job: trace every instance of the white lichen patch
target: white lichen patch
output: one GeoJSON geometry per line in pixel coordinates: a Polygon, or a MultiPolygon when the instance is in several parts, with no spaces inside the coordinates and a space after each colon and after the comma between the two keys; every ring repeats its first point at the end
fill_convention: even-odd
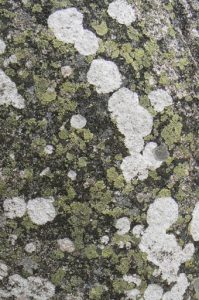
{"type": "Polygon", "coordinates": [[[178,215],[178,206],[176,201],[169,197],[164,198],[159,198],[154,201],[150,206],[147,213],[147,219],[148,227],[145,231],[142,237],[140,242],[139,247],[143,252],[147,253],[147,259],[160,268],[159,271],[165,281],[166,279],[169,284],[176,281],[178,277],[178,272],[181,264],[189,260],[192,256],[194,252],[194,245],[190,243],[185,246],[184,249],[181,248],[173,234],[167,234],[167,231],[171,225],[177,221],[178,215]]]}
{"type": "Polygon", "coordinates": [[[8,266],[4,263],[0,261],[0,280],[1,280],[8,275],[8,266]]]}
{"type": "Polygon", "coordinates": [[[61,251],[71,253],[75,251],[75,246],[73,242],[74,241],[72,241],[68,238],[64,238],[62,239],[58,239],[57,242],[59,247],[61,251]]]}
{"type": "Polygon", "coordinates": [[[118,23],[123,24],[127,26],[130,26],[132,22],[134,22],[136,19],[135,11],[132,6],[133,5],[128,4],[126,0],[116,0],[109,4],[108,11],[109,16],[114,19],[117,20],[118,23]]]}
{"type": "Polygon", "coordinates": [[[116,221],[115,228],[118,229],[117,234],[122,235],[123,235],[129,232],[131,223],[129,219],[127,217],[123,217],[121,218],[116,221]]]}
{"type": "Polygon", "coordinates": [[[133,290],[129,290],[125,292],[126,295],[125,300],[136,300],[140,299],[141,300],[140,295],[141,294],[139,290],[137,289],[131,289],[133,290]]]}
{"type": "MultiPolygon", "coordinates": [[[[73,8],[62,9],[55,12],[49,16],[48,21],[48,26],[52,31],[57,39],[65,43],[70,43],[74,44],[77,51],[81,54],[85,56],[90,55],[94,55],[98,51],[99,45],[99,40],[93,32],[89,30],[85,30],[83,27],[83,15],[76,8],[72,7],[73,8]]],[[[64,71],[64,77],[70,76],[66,74],[64,71]]]]}
{"type": "Polygon", "coordinates": [[[36,199],[29,200],[27,206],[27,211],[30,218],[32,222],[38,225],[43,225],[47,223],[48,222],[53,221],[56,216],[56,212],[55,208],[53,204],[54,200],[53,198],[34,198],[36,199]]]}
{"type": "Polygon", "coordinates": [[[144,137],[151,133],[153,122],[153,118],[149,112],[139,104],[138,95],[126,88],[121,88],[110,97],[108,105],[108,108],[111,113],[111,117],[115,120],[118,128],[120,132],[124,135],[125,141],[125,145],[128,149],[130,153],[130,156],[125,157],[121,165],[121,168],[126,181],[130,181],[132,179],[137,176],[141,180],[145,180],[148,176],[148,169],[154,170],[160,167],[162,163],[161,159],[157,159],[157,155],[155,153],[155,149],[157,148],[157,144],[152,142],[148,143],[143,150],[144,144],[144,137]],[[141,154],[142,149],[143,153],[141,154]]]}
{"type": "Polygon", "coordinates": [[[132,230],[132,234],[136,237],[139,238],[143,235],[144,231],[144,226],[142,225],[138,225],[134,226],[132,230]]]}
{"type": "Polygon", "coordinates": [[[6,45],[2,39],[0,39],[0,55],[4,53],[6,48],[6,45]]]}
{"type": "Polygon", "coordinates": [[[25,250],[27,253],[32,253],[36,251],[36,244],[32,242],[31,242],[27,244],[26,243],[25,250]]]}
{"type": "Polygon", "coordinates": [[[78,38],[83,31],[83,14],[80,13],[77,9],[72,7],[72,8],[63,9],[56,11],[48,17],[48,26],[53,32],[56,38],[61,41],[65,43],[75,43],[78,38]]]}
{"type": "Polygon", "coordinates": [[[44,149],[44,151],[45,153],[50,155],[51,154],[53,153],[54,147],[51,145],[46,145],[44,149]]]}
{"type": "Polygon", "coordinates": [[[19,94],[17,90],[16,85],[3,71],[4,70],[0,69],[0,105],[11,105],[16,108],[21,109],[25,107],[25,101],[23,97],[19,94]]]}
{"type": "Polygon", "coordinates": [[[0,289],[0,295],[1,299],[24,299],[43,300],[47,300],[52,298],[55,294],[55,286],[49,281],[48,280],[38,276],[31,276],[26,279],[17,274],[15,274],[11,276],[10,275],[8,283],[7,290],[0,289]]]}
{"type": "Polygon", "coordinates": [[[170,291],[166,292],[163,296],[162,300],[182,300],[184,299],[184,295],[189,285],[186,275],[183,273],[181,273],[177,279],[177,280],[176,284],[172,287],[170,291]]]}
{"type": "Polygon", "coordinates": [[[70,123],[71,127],[75,128],[76,129],[81,129],[85,127],[87,122],[86,118],[83,116],[79,114],[75,115],[73,115],[70,120],[70,123]]]}
{"type": "Polygon", "coordinates": [[[77,176],[77,173],[73,170],[69,170],[69,173],[68,171],[67,175],[72,181],[75,181],[77,176]]]}
{"type": "Polygon", "coordinates": [[[99,47],[99,40],[94,33],[89,30],[84,30],[83,32],[76,41],[75,44],[75,49],[81,54],[85,56],[92,55],[94,55],[97,51],[99,47]]]}
{"type": "Polygon", "coordinates": [[[134,274],[132,275],[125,275],[123,276],[123,280],[129,283],[133,283],[137,286],[140,286],[141,284],[141,280],[139,276],[140,275],[134,274]]]}
{"type": "Polygon", "coordinates": [[[160,285],[154,284],[149,284],[147,288],[144,293],[144,300],[160,300],[162,299],[163,291],[162,287],[158,286],[160,285]]]}
{"type": "Polygon", "coordinates": [[[122,82],[121,75],[117,66],[114,62],[102,59],[97,59],[92,61],[90,68],[87,74],[87,78],[88,82],[96,87],[97,94],[98,93],[108,93],[112,92],[116,90],[120,87],[122,82]]]}
{"type": "Polygon", "coordinates": [[[25,198],[19,197],[12,197],[14,198],[6,199],[5,199],[3,204],[4,212],[6,217],[12,219],[19,217],[23,217],[26,212],[26,203],[24,199],[25,198]]]}
{"type": "Polygon", "coordinates": [[[199,241],[199,202],[198,202],[195,207],[192,214],[192,220],[190,226],[190,232],[194,241],[199,241]]]}
{"type": "Polygon", "coordinates": [[[69,66],[65,66],[61,67],[61,73],[64,78],[65,78],[69,77],[72,73],[73,71],[71,67],[69,66]]]}
{"type": "Polygon", "coordinates": [[[157,112],[161,112],[163,111],[165,107],[172,105],[173,103],[172,97],[170,96],[168,92],[162,89],[158,89],[149,93],[148,97],[151,103],[151,104],[157,112]]]}

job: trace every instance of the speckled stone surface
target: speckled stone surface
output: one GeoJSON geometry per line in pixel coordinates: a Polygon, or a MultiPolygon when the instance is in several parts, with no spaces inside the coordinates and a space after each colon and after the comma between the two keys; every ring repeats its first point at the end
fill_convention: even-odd
{"type": "Polygon", "coordinates": [[[199,95],[198,91],[199,75],[199,2],[195,0],[102,0],[98,1],[80,0],[0,0],[0,299],[35,300],[199,300],[199,138],[199,95]]]}

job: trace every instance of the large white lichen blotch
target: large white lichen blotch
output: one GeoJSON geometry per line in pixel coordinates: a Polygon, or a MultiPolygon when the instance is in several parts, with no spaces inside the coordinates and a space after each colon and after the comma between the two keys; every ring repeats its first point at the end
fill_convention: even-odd
{"type": "Polygon", "coordinates": [[[80,35],[79,36],[75,43],[75,49],[81,54],[85,56],[90,55],[94,55],[97,51],[99,47],[99,40],[94,33],[89,30],[84,30],[82,34],[80,35]]]}
{"type": "Polygon", "coordinates": [[[11,105],[16,108],[21,109],[25,107],[25,101],[23,97],[19,94],[17,90],[16,85],[3,71],[4,70],[0,69],[0,105],[11,105]]]}
{"type": "Polygon", "coordinates": [[[172,97],[170,96],[168,92],[162,89],[158,89],[149,93],[148,97],[152,105],[157,112],[161,112],[163,111],[165,107],[172,105],[173,103],[172,97]]]}
{"type": "Polygon", "coordinates": [[[75,115],[73,115],[70,120],[71,127],[75,128],[76,129],[81,129],[85,127],[87,122],[86,118],[83,116],[79,114],[75,115]]]}
{"type": "Polygon", "coordinates": [[[49,16],[48,21],[48,26],[52,31],[57,39],[65,43],[70,43],[74,44],[77,51],[81,54],[85,56],[90,55],[94,55],[98,51],[99,45],[99,41],[95,34],[92,31],[83,29],[83,15],[76,8],[72,7],[73,8],[62,9],[55,12],[49,16]]]}
{"type": "Polygon", "coordinates": [[[177,279],[177,280],[176,284],[172,287],[170,291],[166,292],[163,296],[162,300],[182,300],[184,299],[184,295],[189,285],[186,275],[183,273],[181,273],[177,279]]]}
{"type": "Polygon", "coordinates": [[[136,19],[135,11],[132,6],[133,5],[128,4],[126,0],[116,0],[109,4],[108,11],[109,16],[117,20],[118,23],[123,24],[127,26],[130,26],[132,22],[134,22],[136,19]]]}
{"type": "Polygon", "coordinates": [[[7,299],[5,298],[14,299],[24,299],[43,300],[47,300],[52,298],[55,294],[55,287],[51,282],[44,278],[37,276],[31,276],[26,279],[22,277],[18,274],[14,274],[9,277],[8,283],[7,290],[0,289],[0,295],[1,299],[7,299]]]}
{"type": "Polygon", "coordinates": [[[83,31],[83,24],[82,26],[83,20],[83,14],[82,14],[75,8],[66,8],[68,9],[63,9],[56,11],[48,17],[48,26],[52,31],[57,39],[65,43],[75,43],[79,36],[83,31]]]}
{"type": "Polygon", "coordinates": [[[121,75],[116,64],[114,62],[102,59],[97,59],[92,61],[90,68],[87,74],[87,79],[89,83],[95,86],[98,93],[108,93],[112,92],[116,90],[120,87],[122,82],[121,75]]]}
{"type": "Polygon", "coordinates": [[[199,241],[199,202],[198,202],[195,207],[192,214],[192,220],[190,226],[190,232],[194,241],[199,241]]]}
{"type": "Polygon", "coordinates": [[[160,300],[162,299],[163,291],[163,290],[159,285],[155,284],[149,284],[147,288],[144,293],[144,300],[160,300]]]}
{"type": "Polygon", "coordinates": [[[2,39],[0,39],[0,55],[4,53],[6,48],[6,45],[2,39]]]}
{"type": "Polygon", "coordinates": [[[142,237],[140,242],[139,247],[143,252],[147,253],[147,259],[160,268],[159,269],[159,273],[162,274],[162,278],[168,282],[169,284],[176,281],[178,277],[178,272],[181,264],[189,260],[192,256],[194,252],[194,245],[190,243],[186,245],[183,250],[178,244],[176,239],[173,234],[167,234],[167,230],[171,227],[171,225],[177,221],[178,215],[178,206],[174,199],[168,197],[164,198],[159,198],[154,201],[150,206],[147,213],[147,222],[149,226],[145,231],[142,237]]]}
{"type": "Polygon", "coordinates": [[[27,206],[27,208],[28,214],[32,222],[38,225],[43,225],[47,223],[48,222],[53,221],[56,215],[56,211],[54,205],[53,206],[54,199],[52,198],[34,198],[36,199],[29,200],[27,206]]]}
{"type": "Polygon", "coordinates": [[[20,197],[12,197],[14,198],[5,199],[3,203],[4,212],[6,217],[12,219],[19,217],[23,217],[26,212],[26,204],[24,198],[20,197]]]}

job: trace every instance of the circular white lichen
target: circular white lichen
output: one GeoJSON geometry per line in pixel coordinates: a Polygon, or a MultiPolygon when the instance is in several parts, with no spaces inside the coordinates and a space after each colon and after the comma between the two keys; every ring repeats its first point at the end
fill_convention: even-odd
{"type": "Polygon", "coordinates": [[[0,39],[0,55],[4,53],[6,48],[6,45],[2,39],[0,39]]]}
{"type": "Polygon", "coordinates": [[[192,214],[192,220],[190,226],[190,232],[194,241],[199,241],[199,202],[197,202],[192,214]]]}
{"type": "Polygon", "coordinates": [[[54,199],[52,198],[34,198],[36,199],[29,200],[27,206],[27,208],[28,214],[32,222],[38,225],[43,225],[47,223],[48,222],[53,221],[56,215],[56,211],[54,205],[53,206],[54,199]]]}
{"type": "Polygon", "coordinates": [[[61,71],[62,75],[64,78],[69,77],[72,73],[73,71],[71,67],[69,66],[63,66],[62,68],[61,66],[61,71]]]}
{"type": "Polygon", "coordinates": [[[85,127],[87,122],[87,121],[85,117],[79,114],[75,115],[73,115],[70,120],[70,123],[73,128],[77,129],[81,129],[85,127]]]}
{"type": "Polygon", "coordinates": [[[32,242],[31,242],[27,244],[26,243],[25,250],[27,253],[32,253],[36,251],[36,244],[32,242]]]}
{"type": "Polygon", "coordinates": [[[162,287],[156,284],[149,284],[147,288],[144,293],[144,299],[147,300],[160,300],[162,299],[163,291],[162,287]]]}
{"type": "Polygon", "coordinates": [[[5,216],[8,218],[13,219],[17,217],[23,217],[26,212],[26,204],[24,198],[20,197],[12,197],[14,198],[6,199],[5,198],[3,205],[5,216]]]}
{"type": "Polygon", "coordinates": [[[144,231],[144,226],[140,224],[135,226],[134,226],[132,230],[132,234],[136,237],[139,238],[143,235],[144,231]]]}
{"type": "Polygon", "coordinates": [[[148,97],[152,105],[157,112],[161,112],[163,111],[165,107],[172,105],[173,103],[172,97],[170,96],[168,92],[162,89],[158,89],[149,93],[148,97]]]}
{"type": "Polygon", "coordinates": [[[76,181],[77,173],[75,171],[71,170],[70,169],[68,173],[67,174],[67,175],[70,179],[74,181],[75,179],[76,181]]]}
{"type": "Polygon", "coordinates": [[[123,217],[121,218],[116,221],[115,228],[119,230],[116,232],[120,235],[123,235],[127,233],[128,231],[129,233],[131,223],[130,222],[128,218],[127,217],[123,217]]]}
{"type": "Polygon", "coordinates": [[[75,42],[75,47],[77,51],[81,54],[85,56],[90,55],[94,55],[97,51],[99,47],[99,41],[95,34],[89,30],[84,30],[82,34],[81,34],[75,42]]]}
{"type": "Polygon", "coordinates": [[[44,151],[45,153],[50,155],[51,154],[53,153],[54,147],[51,145],[46,145],[44,149],[44,151]]]}
{"type": "Polygon", "coordinates": [[[23,97],[19,94],[18,93],[16,86],[16,84],[4,73],[2,69],[0,69],[0,96],[1,94],[0,101],[0,105],[4,105],[3,104],[7,105],[11,105],[16,108],[21,109],[25,107],[25,102],[23,97]]]}
{"type": "Polygon", "coordinates": [[[108,11],[109,16],[117,20],[118,23],[123,24],[127,26],[130,26],[132,22],[134,22],[136,19],[135,11],[132,6],[127,3],[127,1],[123,0],[116,0],[109,4],[108,11]]]}
{"type": "Polygon", "coordinates": [[[58,245],[61,251],[71,253],[75,251],[75,246],[73,242],[74,241],[72,241],[68,238],[65,238],[57,240],[58,245]]]}
{"type": "Polygon", "coordinates": [[[66,8],[68,9],[63,9],[56,11],[48,17],[48,26],[53,32],[57,39],[65,43],[75,43],[78,38],[83,31],[83,25],[82,27],[83,19],[83,15],[75,8],[66,8]]]}
{"type": "Polygon", "coordinates": [[[112,92],[120,87],[122,82],[120,73],[117,66],[114,62],[102,59],[97,59],[92,61],[90,68],[87,74],[87,79],[89,83],[95,86],[98,93],[108,93],[112,92]]]}

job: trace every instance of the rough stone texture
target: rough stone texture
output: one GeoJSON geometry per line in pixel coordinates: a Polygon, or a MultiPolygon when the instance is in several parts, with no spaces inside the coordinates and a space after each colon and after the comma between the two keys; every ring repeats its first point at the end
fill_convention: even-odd
{"type": "Polygon", "coordinates": [[[198,139],[199,110],[198,105],[198,56],[199,40],[198,21],[199,5],[197,0],[128,0],[124,1],[54,0],[0,0],[0,78],[0,256],[0,299],[19,300],[29,299],[76,300],[96,300],[157,299],[162,292],[162,300],[199,300],[198,270],[199,266],[197,204],[199,200],[198,175],[199,146],[198,139]],[[86,126],[77,129],[71,126],[71,117],[81,114],[86,120],[86,126]],[[123,3],[122,12],[114,9],[114,16],[109,15],[111,3],[123,3]],[[65,237],[74,244],[70,253],[59,248],[58,239],[66,250],[70,242],[63,244],[65,237]],[[23,199],[23,205],[5,205],[7,199],[23,199]],[[115,227],[117,220],[128,220],[122,231],[115,227]],[[124,176],[122,165],[125,160],[130,176],[128,182],[124,176]],[[141,111],[150,116],[151,122],[145,121],[141,111]],[[110,98],[118,100],[110,108],[110,98]],[[127,13],[127,7],[133,9],[132,15],[127,13]],[[165,206],[159,199],[166,199],[165,206]],[[129,97],[122,91],[128,91],[129,97]]]}

